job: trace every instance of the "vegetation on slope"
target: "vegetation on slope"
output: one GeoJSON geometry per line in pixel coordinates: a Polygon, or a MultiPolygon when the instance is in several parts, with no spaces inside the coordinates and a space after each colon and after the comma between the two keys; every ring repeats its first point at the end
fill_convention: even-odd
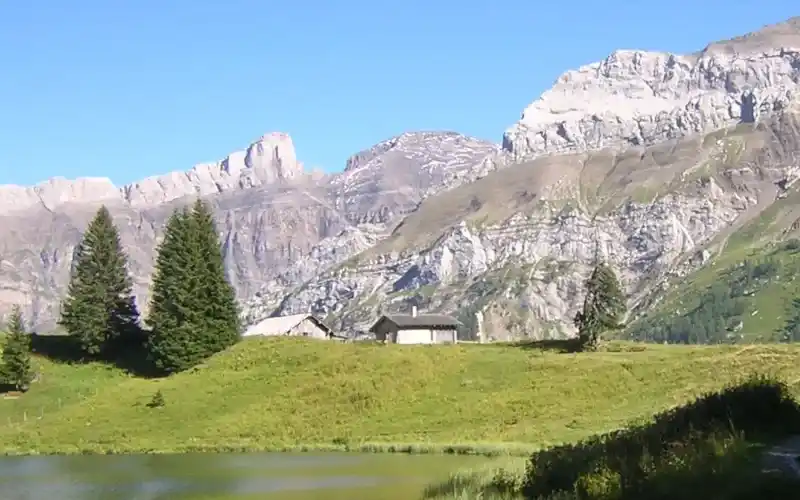
{"type": "Polygon", "coordinates": [[[763,473],[762,445],[800,430],[800,409],[784,383],[764,378],[754,378],[745,382],[699,398],[691,403],[656,415],[651,422],[624,430],[600,435],[573,445],[560,446],[535,453],[528,462],[510,459],[476,470],[456,473],[445,483],[429,486],[426,498],[514,498],[603,500],[684,498],[689,499],[718,499],[789,498],[795,495],[800,483],[797,478],[763,473]]]}
{"type": "Polygon", "coordinates": [[[317,448],[324,449],[391,449],[397,451],[442,451],[450,445],[450,451],[516,453],[538,447],[576,441],[618,427],[681,403],[747,373],[763,370],[765,366],[791,381],[800,377],[796,361],[800,348],[793,346],[702,347],[626,346],[619,352],[561,354],[535,349],[525,345],[387,346],[366,343],[340,344],[299,339],[248,339],[196,368],[162,379],[140,379],[103,363],[65,365],[38,359],[41,377],[24,397],[0,402],[0,442],[5,453],[96,452],[317,448]],[[159,390],[163,397],[162,405],[149,405],[159,390]]]}
{"type": "Polygon", "coordinates": [[[633,340],[676,343],[697,343],[701,344],[793,341],[800,338],[800,329],[796,326],[800,304],[794,300],[800,293],[800,282],[795,279],[800,271],[800,240],[791,239],[784,242],[763,247],[733,251],[711,265],[707,265],[670,293],[662,304],[630,327],[625,334],[626,338],[633,340]]]}

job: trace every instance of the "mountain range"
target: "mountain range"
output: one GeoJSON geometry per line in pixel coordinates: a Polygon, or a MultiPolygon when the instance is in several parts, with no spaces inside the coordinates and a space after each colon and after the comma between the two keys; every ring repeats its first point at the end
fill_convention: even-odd
{"type": "Polygon", "coordinates": [[[35,187],[0,185],[0,315],[17,303],[39,330],[53,329],[81,233],[101,203],[112,212],[127,250],[139,305],[145,310],[154,252],[169,213],[201,196],[215,208],[229,278],[237,290],[248,323],[273,314],[313,312],[354,336],[367,328],[379,313],[405,311],[415,304],[421,310],[455,314],[470,332],[479,314],[489,337],[500,340],[518,337],[548,338],[574,335],[571,319],[582,300],[581,284],[598,256],[616,267],[628,294],[633,319],[665,314],[664,307],[697,276],[738,264],[743,251],[770,247],[800,228],[796,181],[800,175],[800,16],[733,39],[716,42],[691,55],[620,49],[601,61],[565,73],[527,108],[497,144],[448,131],[407,132],[353,155],[339,174],[306,171],[287,133],[271,133],[220,161],[118,187],[106,178],[52,179],[35,187]]]}

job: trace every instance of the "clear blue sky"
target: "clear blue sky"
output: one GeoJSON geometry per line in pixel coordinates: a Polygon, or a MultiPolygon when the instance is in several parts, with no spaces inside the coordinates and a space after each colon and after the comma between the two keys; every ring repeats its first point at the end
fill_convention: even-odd
{"type": "Polygon", "coordinates": [[[291,133],[301,161],[331,171],[341,170],[349,155],[405,130],[448,129],[500,142],[503,130],[563,71],[604,57],[616,48],[642,48],[685,52],[702,48],[707,42],[736,35],[800,14],[797,1],[695,0],[640,2],[629,0],[539,2],[531,0],[415,0],[397,1],[305,0],[0,0],[0,183],[32,184],[50,177],[108,176],[119,185],[149,175],[190,168],[195,163],[217,160],[271,130],[291,133]]]}

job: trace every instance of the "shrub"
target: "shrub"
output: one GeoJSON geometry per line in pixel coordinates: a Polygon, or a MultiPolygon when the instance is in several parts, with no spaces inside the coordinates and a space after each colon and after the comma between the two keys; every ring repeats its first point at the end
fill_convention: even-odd
{"type": "Polygon", "coordinates": [[[151,400],[147,405],[148,407],[153,408],[160,408],[165,406],[166,402],[163,394],[161,390],[158,390],[153,396],[151,400]]]}
{"type": "Polygon", "coordinates": [[[526,498],[545,498],[558,492],[574,492],[580,498],[624,498],[633,492],[640,492],[659,474],[666,470],[700,470],[699,463],[719,464],[722,456],[732,449],[725,443],[720,454],[719,442],[728,443],[733,435],[737,443],[746,443],[752,440],[786,435],[798,429],[800,411],[784,383],[765,377],[755,377],[718,392],[705,395],[688,404],[656,415],[650,424],[597,436],[574,445],[565,445],[538,452],[532,456],[523,490],[526,498]]]}

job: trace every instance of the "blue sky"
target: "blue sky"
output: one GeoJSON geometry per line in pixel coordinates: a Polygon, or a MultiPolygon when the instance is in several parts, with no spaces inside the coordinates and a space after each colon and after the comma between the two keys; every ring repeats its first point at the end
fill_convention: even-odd
{"type": "Polygon", "coordinates": [[[300,159],[308,166],[341,171],[348,156],[379,141],[407,130],[448,129],[500,142],[503,131],[562,71],[602,58],[616,48],[637,48],[683,52],[701,49],[707,42],[740,34],[800,13],[796,2],[728,0],[637,2],[630,0],[540,2],[529,0],[482,1],[474,0],[408,0],[401,2],[269,0],[29,0],[0,2],[0,184],[32,184],[50,177],[108,176],[120,185],[153,174],[186,169],[197,163],[217,160],[271,130],[291,133],[300,159]]]}

